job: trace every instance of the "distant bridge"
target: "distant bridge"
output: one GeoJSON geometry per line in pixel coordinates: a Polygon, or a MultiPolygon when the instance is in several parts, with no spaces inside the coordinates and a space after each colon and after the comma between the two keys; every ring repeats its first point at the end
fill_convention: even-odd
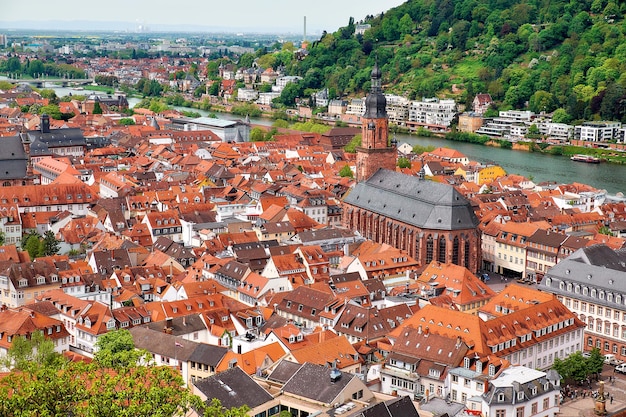
{"type": "Polygon", "coordinates": [[[79,79],[57,78],[38,78],[34,79],[13,79],[7,80],[11,82],[26,83],[35,86],[39,88],[45,88],[47,84],[61,85],[62,87],[84,85],[93,83],[95,81],[92,79],[79,79]]]}

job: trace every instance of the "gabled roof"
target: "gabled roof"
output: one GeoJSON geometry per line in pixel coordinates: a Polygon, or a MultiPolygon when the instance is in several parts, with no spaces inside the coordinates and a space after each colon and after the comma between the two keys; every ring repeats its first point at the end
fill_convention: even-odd
{"type": "Polygon", "coordinates": [[[356,375],[339,371],[334,371],[328,367],[308,363],[304,363],[283,387],[283,392],[305,398],[325,404],[332,404],[333,402],[356,376],[356,375]],[[331,382],[331,372],[339,372],[340,378],[334,382],[331,382]]]}
{"type": "Polygon", "coordinates": [[[273,396],[269,393],[238,367],[234,367],[225,371],[200,380],[194,383],[195,388],[201,392],[206,397],[208,402],[215,398],[220,400],[222,407],[227,408],[247,406],[252,409],[272,400],[273,396]]]}

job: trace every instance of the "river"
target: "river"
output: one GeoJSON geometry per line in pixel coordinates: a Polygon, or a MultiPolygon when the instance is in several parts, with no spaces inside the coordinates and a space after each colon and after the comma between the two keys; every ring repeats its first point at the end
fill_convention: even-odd
{"type": "MultiPolygon", "coordinates": [[[[532,178],[535,182],[554,181],[558,183],[569,183],[576,182],[585,183],[613,194],[620,192],[626,193],[626,165],[611,164],[607,163],[591,164],[571,161],[569,157],[510,150],[452,141],[431,137],[420,137],[403,134],[395,134],[398,144],[407,143],[413,146],[417,144],[424,146],[446,147],[458,150],[472,160],[500,165],[509,173],[522,175],[528,178],[532,178]]],[[[70,93],[84,95],[92,93],[87,85],[80,91],[70,88],[46,86],[55,90],[59,97],[64,96],[70,93]]],[[[266,119],[251,119],[252,124],[271,125],[272,120],[266,119]]],[[[194,109],[175,107],[180,110],[191,110],[206,116],[211,112],[194,109]]],[[[227,114],[219,114],[220,117],[227,119],[240,119],[240,117],[227,114]]],[[[137,98],[128,98],[131,108],[141,100],[137,98]]]]}

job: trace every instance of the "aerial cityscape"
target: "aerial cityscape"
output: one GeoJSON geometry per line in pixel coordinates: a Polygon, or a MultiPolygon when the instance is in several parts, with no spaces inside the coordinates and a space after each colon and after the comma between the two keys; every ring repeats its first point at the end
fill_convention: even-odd
{"type": "Polygon", "coordinates": [[[162,416],[537,417],[621,415],[626,408],[626,195],[626,6],[612,2],[535,4],[512,1],[501,4],[464,0],[436,3],[419,0],[300,6],[281,1],[261,11],[256,2],[242,1],[236,14],[224,5],[207,6],[193,0],[180,15],[170,16],[170,3],[112,2],[102,13],[84,8],[62,12],[48,3],[10,4],[0,21],[0,416],[162,416]]]}

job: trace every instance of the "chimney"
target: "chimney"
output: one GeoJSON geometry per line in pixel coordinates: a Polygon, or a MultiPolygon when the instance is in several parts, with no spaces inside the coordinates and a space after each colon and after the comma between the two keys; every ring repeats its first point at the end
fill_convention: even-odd
{"type": "Polygon", "coordinates": [[[50,131],[50,122],[49,115],[45,114],[41,115],[40,125],[40,129],[41,133],[49,133],[50,131]]]}
{"type": "Polygon", "coordinates": [[[429,334],[429,328],[427,325],[424,330],[424,334],[427,335],[429,334]]]}

